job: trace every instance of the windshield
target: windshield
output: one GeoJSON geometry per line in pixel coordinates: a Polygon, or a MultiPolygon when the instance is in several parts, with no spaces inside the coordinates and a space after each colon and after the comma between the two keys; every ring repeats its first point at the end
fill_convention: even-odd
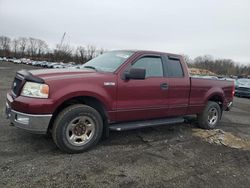
{"type": "Polygon", "coordinates": [[[237,82],[240,83],[246,83],[250,82],[250,79],[238,79],[237,82]]]}
{"type": "Polygon", "coordinates": [[[82,66],[80,67],[83,68],[87,68],[108,72],[113,72],[129,58],[134,52],[128,51],[111,51],[113,52],[108,52],[101,55],[89,61],[82,66]]]}
{"type": "Polygon", "coordinates": [[[250,79],[238,79],[237,82],[237,84],[235,85],[240,86],[244,86],[242,85],[246,86],[250,86],[250,79]]]}

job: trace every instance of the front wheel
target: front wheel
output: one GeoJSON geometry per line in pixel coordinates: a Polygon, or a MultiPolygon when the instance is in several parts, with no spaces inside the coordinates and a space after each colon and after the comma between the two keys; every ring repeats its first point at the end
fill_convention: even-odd
{"type": "Polygon", "coordinates": [[[87,105],[77,104],[78,105],[73,105],[66,108],[58,115],[53,126],[52,132],[52,136],[55,143],[62,151],[69,153],[79,153],[84,151],[95,145],[100,140],[102,133],[103,127],[103,123],[101,115],[93,108],[87,105]]]}
{"type": "Polygon", "coordinates": [[[218,103],[211,101],[210,100],[207,104],[207,105],[204,110],[201,114],[198,114],[198,121],[199,127],[206,129],[212,129],[216,127],[221,117],[221,109],[218,103]]]}

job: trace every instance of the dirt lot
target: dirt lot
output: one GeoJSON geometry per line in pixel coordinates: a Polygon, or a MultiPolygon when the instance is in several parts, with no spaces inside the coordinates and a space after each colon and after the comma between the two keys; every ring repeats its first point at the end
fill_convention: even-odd
{"type": "MultiPolygon", "coordinates": [[[[0,187],[119,187],[249,187],[250,181],[250,152],[248,145],[250,142],[250,99],[242,98],[235,98],[233,109],[229,112],[225,112],[219,127],[215,132],[208,132],[195,128],[195,122],[177,125],[164,126],[133,131],[121,132],[112,132],[109,139],[101,141],[98,146],[87,152],[75,155],[64,154],[57,149],[50,137],[30,134],[14,127],[8,126],[8,122],[2,115],[0,119],[0,187]],[[224,135],[229,135],[230,143],[224,141],[224,135]]],[[[16,70],[23,68],[32,69],[32,66],[17,65],[5,62],[0,62],[0,73],[1,77],[0,86],[0,109],[4,109],[6,92],[12,81],[16,70]]]]}

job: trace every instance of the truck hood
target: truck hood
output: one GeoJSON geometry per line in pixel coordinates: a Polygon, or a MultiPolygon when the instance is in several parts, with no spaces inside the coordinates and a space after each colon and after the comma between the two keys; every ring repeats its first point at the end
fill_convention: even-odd
{"type": "Polygon", "coordinates": [[[236,86],[238,87],[245,88],[250,88],[250,82],[248,83],[240,83],[236,86]]]}
{"type": "Polygon", "coordinates": [[[95,70],[87,69],[51,69],[39,69],[37,70],[33,70],[29,71],[33,76],[38,77],[46,81],[47,80],[62,79],[80,77],[90,76],[91,74],[95,74],[96,72],[95,70]]]}

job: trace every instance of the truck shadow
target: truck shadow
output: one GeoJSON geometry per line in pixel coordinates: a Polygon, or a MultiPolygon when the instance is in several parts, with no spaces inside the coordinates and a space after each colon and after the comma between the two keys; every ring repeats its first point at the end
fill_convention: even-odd
{"type": "MultiPolygon", "coordinates": [[[[164,125],[133,130],[119,132],[111,131],[109,137],[101,140],[94,148],[90,150],[97,150],[103,147],[116,146],[122,146],[127,145],[131,147],[136,147],[140,145],[150,146],[150,144],[157,142],[180,141],[185,138],[192,136],[192,128],[196,126],[195,120],[193,120],[186,123],[169,125],[164,125]]],[[[8,148],[2,148],[1,155],[12,155],[30,153],[34,153],[34,155],[39,155],[43,153],[58,154],[63,154],[57,147],[54,143],[52,137],[49,135],[37,135],[26,132],[18,129],[14,127],[10,127],[8,138],[6,141],[11,148],[9,151],[8,148]]]]}
{"type": "Polygon", "coordinates": [[[186,136],[189,136],[191,133],[191,128],[195,126],[195,122],[191,123],[187,123],[168,125],[164,125],[139,129],[119,132],[111,131],[109,137],[101,142],[100,144],[105,146],[118,145],[128,145],[132,146],[141,145],[150,145],[150,143],[157,142],[167,142],[170,140],[179,140],[186,136]]]}

